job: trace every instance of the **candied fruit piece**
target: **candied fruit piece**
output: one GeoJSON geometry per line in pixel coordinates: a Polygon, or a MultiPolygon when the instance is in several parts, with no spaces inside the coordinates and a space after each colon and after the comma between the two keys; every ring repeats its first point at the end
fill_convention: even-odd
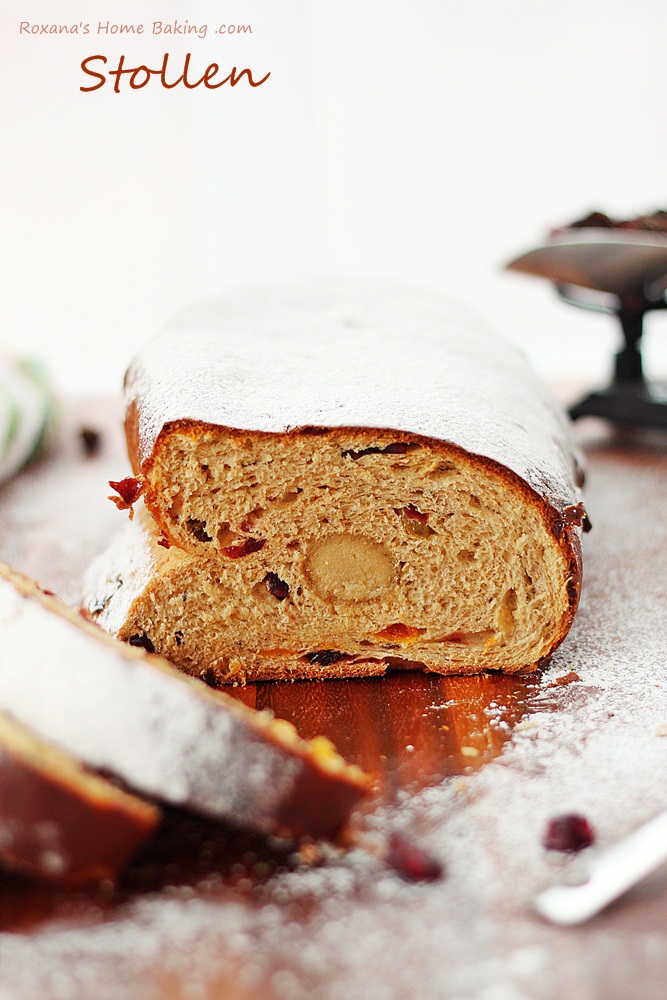
{"type": "Polygon", "coordinates": [[[429,537],[436,533],[428,524],[429,514],[421,511],[412,504],[409,504],[395,511],[400,515],[404,528],[411,534],[420,537],[429,537]]]}
{"type": "Polygon", "coordinates": [[[155,651],[153,643],[145,633],[137,634],[131,636],[128,641],[130,645],[141,648],[150,653],[154,653],[155,651]]]}
{"type": "Polygon", "coordinates": [[[283,601],[289,596],[289,585],[273,572],[268,572],[264,578],[264,582],[271,595],[275,597],[279,601],[283,601]]]}
{"type": "Polygon", "coordinates": [[[197,540],[201,542],[209,542],[212,540],[212,536],[206,531],[207,526],[205,521],[189,517],[185,522],[185,526],[189,533],[197,540]]]}
{"type": "Polygon", "coordinates": [[[349,655],[335,650],[327,649],[307,654],[304,658],[308,660],[309,663],[327,666],[337,662],[343,659],[349,659],[349,655]]]}
{"type": "Polygon", "coordinates": [[[547,825],[542,842],[545,849],[549,850],[571,852],[577,852],[592,845],[595,840],[595,832],[588,820],[580,814],[572,813],[551,818],[547,825]]]}
{"type": "Polygon", "coordinates": [[[221,553],[228,558],[237,559],[258,551],[265,545],[265,539],[248,538],[238,543],[222,548],[221,553]]]}
{"type": "Polygon", "coordinates": [[[399,623],[390,624],[381,631],[374,635],[375,640],[387,640],[404,644],[409,644],[418,640],[425,630],[399,623]]]}
{"type": "Polygon", "coordinates": [[[574,505],[569,505],[563,509],[561,517],[555,521],[554,528],[556,535],[560,535],[566,527],[575,526],[580,526],[585,534],[591,530],[592,525],[582,501],[574,505]]]}
{"type": "Polygon", "coordinates": [[[386,859],[386,864],[407,881],[435,881],[443,877],[445,873],[444,865],[436,858],[401,833],[391,832],[388,841],[386,859]]]}
{"type": "Polygon", "coordinates": [[[402,508],[404,514],[408,519],[415,520],[424,526],[427,523],[429,515],[421,511],[411,503],[402,508]]]}
{"type": "Polygon", "coordinates": [[[127,477],[119,481],[108,481],[112,489],[120,495],[107,497],[117,506],[119,510],[130,510],[130,519],[133,519],[133,505],[139,498],[143,490],[143,484],[137,479],[133,477],[127,477]]]}

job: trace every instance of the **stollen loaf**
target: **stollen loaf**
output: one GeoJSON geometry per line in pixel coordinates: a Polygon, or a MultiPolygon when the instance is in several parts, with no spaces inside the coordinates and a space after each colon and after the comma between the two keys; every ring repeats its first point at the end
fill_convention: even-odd
{"type": "Polygon", "coordinates": [[[353,808],[371,788],[371,779],[356,767],[345,763],[325,737],[302,741],[290,723],[253,710],[222,692],[210,690],[146,651],[118,641],[11,567],[0,564],[0,624],[4,639],[0,652],[0,709],[84,765],[113,777],[140,795],[264,834],[335,837],[346,824],[353,808]]]}
{"type": "Polygon", "coordinates": [[[146,511],[97,563],[89,578],[87,604],[98,622],[122,638],[144,641],[190,673],[218,682],[373,674],[401,667],[448,673],[532,670],[563,640],[575,615],[581,584],[580,534],[587,521],[579,489],[583,478],[561,412],[516,350],[439,297],[391,285],[330,281],[297,288],[242,291],[188,310],[138,353],[126,376],[127,442],[135,476],[119,484],[118,506],[129,506],[142,496],[146,511]]]}

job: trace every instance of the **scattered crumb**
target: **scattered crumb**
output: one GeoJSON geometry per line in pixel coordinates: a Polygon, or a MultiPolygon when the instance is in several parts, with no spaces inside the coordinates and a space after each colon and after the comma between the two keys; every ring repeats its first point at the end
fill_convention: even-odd
{"type": "Polygon", "coordinates": [[[515,725],[514,731],[521,731],[534,729],[538,729],[538,722],[531,720],[522,721],[515,725]]]}
{"type": "Polygon", "coordinates": [[[320,847],[315,843],[305,840],[300,846],[298,852],[300,863],[309,866],[313,866],[321,863],[322,857],[322,853],[320,847]]]}
{"type": "Polygon", "coordinates": [[[662,737],[667,736],[667,723],[662,723],[657,727],[656,731],[656,735],[662,737]]]}
{"type": "Polygon", "coordinates": [[[81,428],[79,432],[79,436],[83,452],[86,457],[94,457],[99,453],[102,442],[102,436],[100,432],[92,428],[86,426],[81,428]]]}
{"type": "Polygon", "coordinates": [[[581,678],[575,671],[571,670],[567,674],[557,677],[554,682],[547,686],[551,688],[558,686],[568,685],[574,682],[581,681],[581,678]]]}

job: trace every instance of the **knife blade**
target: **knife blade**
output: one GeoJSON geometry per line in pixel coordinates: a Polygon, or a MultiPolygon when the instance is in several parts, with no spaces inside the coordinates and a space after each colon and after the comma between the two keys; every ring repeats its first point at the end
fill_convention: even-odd
{"type": "Polygon", "coordinates": [[[565,926],[581,923],[591,918],[652,872],[667,860],[667,810],[654,818],[590,861],[587,870],[575,884],[560,884],[554,885],[541,892],[535,899],[534,906],[539,914],[554,923],[565,926]]]}

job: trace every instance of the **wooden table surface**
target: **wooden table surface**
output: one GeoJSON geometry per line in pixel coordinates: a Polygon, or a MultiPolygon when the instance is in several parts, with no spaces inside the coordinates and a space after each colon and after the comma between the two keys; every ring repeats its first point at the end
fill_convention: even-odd
{"type": "MultiPolygon", "coordinates": [[[[378,794],[355,820],[369,844],[379,843],[393,830],[404,831],[443,861],[447,875],[436,883],[404,883],[372,850],[330,851],[312,865],[283,842],[267,842],[181,814],[171,814],[157,839],[116,886],[72,894],[45,888],[8,874],[0,877],[0,999],[127,1000],[246,998],[338,1000],[412,998],[502,1000],[663,1000],[667,992],[667,870],[662,869],[601,916],[578,928],[565,930],[547,925],[530,908],[534,894],[578,862],[542,849],[541,838],[549,816],[574,810],[586,815],[597,831],[597,848],[604,848],[667,805],[667,436],[618,437],[590,422],[577,430],[590,462],[586,501],[594,529],[584,540],[585,578],[582,604],[573,631],[542,673],[521,677],[444,678],[398,674],[379,679],[249,686],[234,693],[245,701],[293,721],[303,735],[326,734],[346,757],[378,776],[378,794]],[[572,671],[581,679],[561,682],[572,671]]],[[[128,474],[120,430],[119,402],[74,402],[66,408],[58,445],[50,457],[0,489],[0,556],[75,603],[84,567],[121,525],[123,517],[107,499],[106,480],[128,474]],[[86,457],[79,433],[84,426],[102,432],[100,451],[86,457]]]]}

